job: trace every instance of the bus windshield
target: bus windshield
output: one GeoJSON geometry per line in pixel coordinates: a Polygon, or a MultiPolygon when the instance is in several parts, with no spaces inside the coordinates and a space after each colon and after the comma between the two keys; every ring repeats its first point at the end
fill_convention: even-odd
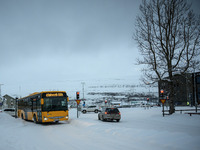
{"type": "Polygon", "coordinates": [[[42,111],[60,111],[64,110],[64,111],[68,110],[68,108],[67,99],[64,97],[51,97],[49,98],[44,98],[44,104],[42,109],[44,110],[42,111]]]}

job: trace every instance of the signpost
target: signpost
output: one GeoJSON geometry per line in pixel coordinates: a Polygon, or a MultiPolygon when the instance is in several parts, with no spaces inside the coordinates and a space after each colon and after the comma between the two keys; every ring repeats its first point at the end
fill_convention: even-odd
{"type": "Polygon", "coordinates": [[[78,117],[78,107],[81,101],[82,100],[76,100],[77,104],[77,119],[78,117]]]}
{"type": "Polygon", "coordinates": [[[163,118],[164,116],[164,104],[166,101],[166,99],[160,99],[160,100],[162,103],[163,111],[162,109],[163,113],[163,118]]]}

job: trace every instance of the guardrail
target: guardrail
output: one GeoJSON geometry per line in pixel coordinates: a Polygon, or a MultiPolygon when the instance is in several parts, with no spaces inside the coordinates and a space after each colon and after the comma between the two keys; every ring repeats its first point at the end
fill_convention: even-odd
{"type": "MultiPolygon", "coordinates": [[[[175,110],[175,112],[181,111],[180,112],[181,115],[183,111],[192,111],[194,112],[190,114],[200,114],[200,113],[197,113],[196,110],[199,111],[200,111],[200,109],[181,109],[179,110],[175,110]]],[[[164,112],[169,112],[171,110],[164,110],[164,112]]],[[[186,113],[189,114],[191,113],[186,113]]]]}
{"type": "Polygon", "coordinates": [[[189,114],[190,116],[195,115],[200,115],[200,113],[186,113],[184,114],[189,114]]]}
{"type": "MultiPolygon", "coordinates": [[[[181,115],[183,111],[194,111],[195,113],[196,109],[182,109],[180,110],[174,110],[176,111],[180,111],[181,115]]],[[[200,109],[197,109],[197,111],[200,110],[200,109]]]]}

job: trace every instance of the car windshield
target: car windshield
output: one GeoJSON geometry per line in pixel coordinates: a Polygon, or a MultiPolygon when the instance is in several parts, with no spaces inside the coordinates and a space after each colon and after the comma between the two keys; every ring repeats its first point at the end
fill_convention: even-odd
{"type": "Polygon", "coordinates": [[[49,98],[44,98],[44,99],[43,111],[57,111],[64,110],[68,110],[68,108],[67,99],[64,97],[53,97],[49,98]]]}
{"type": "Polygon", "coordinates": [[[119,113],[119,110],[116,108],[108,108],[107,107],[106,112],[111,113],[119,113]]]}

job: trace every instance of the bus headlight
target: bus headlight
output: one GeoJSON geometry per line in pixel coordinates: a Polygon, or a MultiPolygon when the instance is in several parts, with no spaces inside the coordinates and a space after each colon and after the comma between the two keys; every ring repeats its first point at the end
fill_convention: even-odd
{"type": "Polygon", "coordinates": [[[67,119],[68,119],[68,116],[64,117],[67,119]]]}
{"type": "Polygon", "coordinates": [[[47,121],[49,119],[45,117],[44,116],[44,120],[47,121]]]}

